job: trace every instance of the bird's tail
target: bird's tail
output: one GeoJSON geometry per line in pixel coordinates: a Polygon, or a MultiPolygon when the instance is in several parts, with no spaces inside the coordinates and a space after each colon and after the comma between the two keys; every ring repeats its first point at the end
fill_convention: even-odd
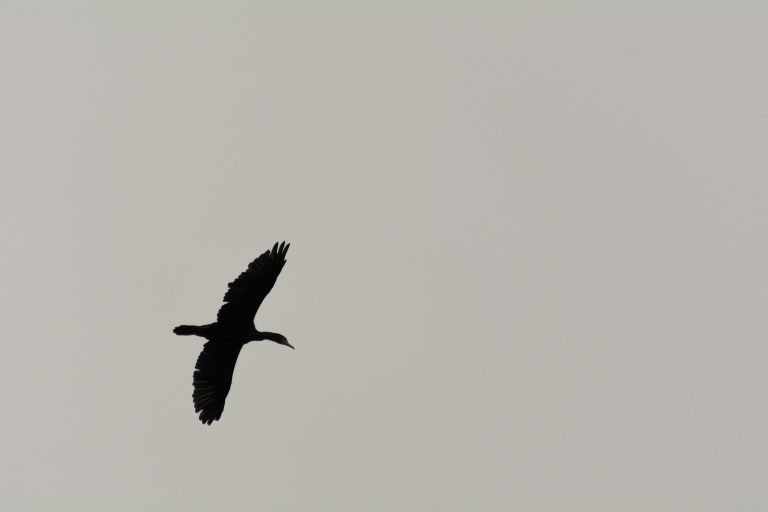
{"type": "Polygon", "coordinates": [[[185,325],[179,325],[173,329],[173,332],[178,335],[191,335],[204,336],[205,330],[203,326],[185,325]]]}

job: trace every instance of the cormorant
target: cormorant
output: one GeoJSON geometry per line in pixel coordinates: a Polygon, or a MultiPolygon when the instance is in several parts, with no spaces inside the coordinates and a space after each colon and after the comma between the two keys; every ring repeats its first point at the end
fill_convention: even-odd
{"type": "Polygon", "coordinates": [[[193,378],[193,403],[202,423],[209,425],[221,416],[230,387],[237,358],[243,345],[251,341],[269,340],[289,347],[294,348],[283,335],[271,332],[259,332],[254,325],[254,317],[260,305],[273,286],[286,261],[285,256],[290,245],[283,242],[253,260],[245,271],[229,284],[215,323],[200,326],[188,325],[177,326],[173,331],[176,335],[195,335],[208,339],[198,357],[193,378]]]}

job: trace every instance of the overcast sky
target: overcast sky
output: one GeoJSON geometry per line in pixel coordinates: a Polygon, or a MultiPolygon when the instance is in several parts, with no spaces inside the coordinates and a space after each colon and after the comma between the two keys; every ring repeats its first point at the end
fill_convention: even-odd
{"type": "Polygon", "coordinates": [[[611,7],[607,3],[543,7],[497,2],[377,5],[276,3],[117,4],[49,2],[30,7],[17,2],[0,7],[0,211],[2,337],[0,369],[4,413],[0,430],[0,509],[12,511],[472,511],[697,512],[768,510],[768,412],[766,408],[768,349],[768,146],[768,8],[720,2],[611,7]],[[267,342],[247,345],[240,357],[224,415],[211,427],[201,425],[192,409],[192,371],[202,340],[172,335],[175,324],[213,322],[228,282],[278,239],[292,242],[287,265],[257,317],[257,327],[286,334],[296,351],[267,342]]]}

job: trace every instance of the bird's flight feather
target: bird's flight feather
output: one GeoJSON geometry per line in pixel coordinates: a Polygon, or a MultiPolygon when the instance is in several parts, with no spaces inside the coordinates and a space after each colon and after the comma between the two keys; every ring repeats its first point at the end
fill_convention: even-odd
{"type": "Polygon", "coordinates": [[[276,243],[271,250],[265,252],[251,262],[246,270],[228,285],[228,289],[224,297],[224,303],[219,310],[217,317],[219,322],[229,322],[252,321],[260,305],[275,283],[277,278],[286,262],[285,256],[290,245],[282,241],[281,245],[276,243]]]}
{"type": "Polygon", "coordinates": [[[227,343],[215,340],[206,342],[197,360],[193,380],[194,391],[193,396],[195,411],[200,413],[199,418],[204,423],[210,424],[215,420],[219,419],[224,409],[225,401],[231,385],[235,364],[242,346],[238,343],[227,343]]]}

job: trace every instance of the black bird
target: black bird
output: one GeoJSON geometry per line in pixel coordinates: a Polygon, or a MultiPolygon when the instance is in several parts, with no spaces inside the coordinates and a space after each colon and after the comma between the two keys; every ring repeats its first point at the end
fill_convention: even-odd
{"type": "Polygon", "coordinates": [[[253,321],[258,308],[275,283],[278,276],[286,262],[285,256],[290,245],[283,242],[278,246],[277,242],[270,251],[266,251],[250,263],[247,269],[229,284],[215,323],[200,326],[188,325],[177,326],[173,331],[176,335],[195,335],[208,339],[198,357],[193,378],[193,400],[196,412],[200,412],[199,419],[205,424],[210,424],[221,417],[227,395],[231,385],[234,368],[240,351],[245,344],[251,341],[269,340],[293,348],[284,335],[271,332],[261,332],[256,329],[253,321]]]}

